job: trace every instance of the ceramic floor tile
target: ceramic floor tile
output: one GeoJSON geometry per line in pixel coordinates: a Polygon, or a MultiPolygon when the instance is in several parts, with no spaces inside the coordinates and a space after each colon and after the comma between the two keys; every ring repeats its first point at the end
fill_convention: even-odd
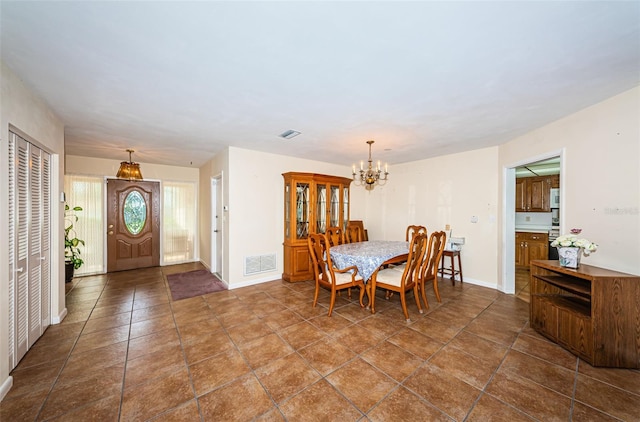
{"type": "Polygon", "coordinates": [[[361,412],[366,413],[393,390],[398,386],[397,382],[367,362],[360,358],[356,358],[327,376],[326,380],[330,383],[358,408],[361,412]]]}
{"type": "Polygon", "coordinates": [[[359,325],[351,325],[333,334],[332,337],[356,353],[361,353],[375,346],[381,342],[384,338],[379,334],[371,331],[359,325]]]}
{"type": "Polygon", "coordinates": [[[187,361],[190,365],[202,360],[236,348],[236,347],[223,330],[218,330],[211,333],[203,335],[190,341],[189,343],[183,343],[183,346],[187,361]]]}
{"type": "Polygon", "coordinates": [[[403,385],[428,402],[448,415],[458,420],[462,420],[470,411],[482,391],[460,380],[454,376],[432,365],[427,364],[419,368],[403,385]]]}
{"type": "Polygon", "coordinates": [[[500,367],[501,371],[507,371],[520,376],[531,380],[545,387],[569,397],[573,394],[573,382],[575,379],[575,370],[571,370],[555,364],[513,350],[506,358],[500,367]]]}
{"type": "Polygon", "coordinates": [[[447,345],[435,354],[429,361],[429,363],[465,382],[479,389],[483,389],[487,384],[500,363],[498,362],[491,364],[479,357],[467,353],[453,346],[447,345]]]}
{"type": "Polygon", "coordinates": [[[385,341],[362,354],[362,358],[400,383],[413,373],[423,363],[422,359],[390,342],[385,341]]]}
{"type": "Polygon", "coordinates": [[[362,413],[350,403],[341,395],[325,380],[321,380],[306,389],[302,392],[291,399],[280,405],[280,409],[287,420],[304,422],[321,420],[332,421],[356,421],[362,418],[362,413]]]}
{"type": "Polygon", "coordinates": [[[84,376],[74,382],[61,383],[55,385],[45,403],[39,417],[39,420],[47,420],[64,414],[73,410],[109,396],[118,395],[121,391],[124,372],[124,364],[119,364],[108,368],[104,368],[89,375],[84,376]]]}
{"type": "Polygon", "coordinates": [[[570,411],[571,400],[570,397],[565,396],[544,387],[528,379],[509,372],[504,372],[499,370],[494,376],[485,391],[503,402],[507,403],[530,416],[539,420],[568,420],[570,411]]]}
{"type": "Polygon", "coordinates": [[[375,422],[398,421],[416,421],[451,422],[450,418],[427,402],[417,396],[403,387],[398,387],[390,394],[377,406],[372,411],[368,413],[368,420],[375,422]]]}
{"type": "Polygon", "coordinates": [[[253,369],[258,368],[274,360],[278,359],[291,353],[294,351],[285,341],[280,338],[277,334],[273,333],[256,339],[238,346],[246,360],[253,369]]]}
{"type": "Polygon", "coordinates": [[[82,334],[79,338],[72,352],[72,354],[80,353],[96,349],[127,340],[129,335],[129,326],[127,325],[87,334],[82,334]]]}
{"type": "Polygon", "coordinates": [[[303,421],[320,419],[366,421],[407,420],[504,420],[515,421],[548,420],[639,420],[640,370],[594,368],[535,332],[528,324],[528,303],[515,296],[467,283],[440,282],[441,302],[436,302],[431,286],[427,288],[430,308],[420,315],[410,294],[407,301],[412,322],[405,322],[397,295],[386,301],[382,290],[376,292],[376,314],[359,307],[356,289],[350,299],[344,291],[337,299],[333,317],[327,317],[329,292],[322,288],[317,306],[312,306],[315,287],[313,282],[290,283],[279,280],[172,302],[166,281],[166,274],[205,268],[199,262],[77,278],[65,285],[68,314],[61,324],[50,326],[12,372],[13,386],[0,404],[0,420],[110,421],[139,420],[168,421],[201,420],[303,421]],[[400,358],[400,365],[389,357],[400,358]]]}
{"type": "Polygon", "coordinates": [[[273,331],[269,326],[259,319],[254,319],[242,324],[232,327],[227,330],[230,337],[235,344],[239,345],[272,333],[273,331]]]}
{"type": "Polygon", "coordinates": [[[387,341],[415,355],[423,360],[427,360],[434,354],[443,347],[444,344],[418,332],[409,328],[403,328],[397,333],[388,338],[387,341]]]}
{"type": "Polygon", "coordinates": [[[302,323],[295,324],[279,331],[279,335],[283,338],[296,350],[303,348],[326,337],[327,335],[317,327],[307,322],[300,322],[302,323]]]}
{"type": "Polygon", "coordinates": [[[134,421],[147,420],[170,409],[174,408],[186,402],[194,399],[194,394],[186,367],[160,379],[147,383],[125,388],[123,396],[121,415],[120,421],[134,421]]]}
{"type": "Polygon", "coordinates": [[[266,413],[272,409],[274,404],[262,386],[253,374],[249,374],[234,381],[203,396],[198,399],[203,417],[205,421],[245,421],[252,420],[266,413]]]}
{"type": "Polygon", "coordinates": [[[275,402],[280,403],[301,391],[309,385],[319,380],[321,377],[305,360],[295,353],[292,353],[261,367],[254,372],[256,376],[265,387],[275,402]]]}
{"type": "Polygon", "coordinates": [[[127,359],[131,360],[144,355],[180,345],[179,337],[176,328],[170,328],[130,340],[127,359]]]}
{"type": "Polygon", "coordinates": [[[251,368],[247,364],[241,354],[235,348],[221,353],[190,366],[191,375],[197,396],[201,396],[229,382],[250,372],[251,368]]]}
{"type": "Polygon", "coordinates": [[[314,368],[323,375],[327,375],[357,355],[346,347],[342,345],[332,338],[325,338],[304,348],[297,352],[314,368]]]}
{"type": "Polygon", "coordinates": [[[127,362],[125,377],[125,388],[150,381],[151,380],[163,377],[186,367],[185,360],[180,346],[178,345],[156,352],[143,355],[127,362]]]}
{"type": "Polygon", "coordinates": [[[619,368],[610,368],[594,367],[583,361],[580,361],[578,369],[579,373],[626,391],[628,391],[637,395],[640,395],[640,370],[625,369],[619,368]]]}
{"type": "Polygon", "coordinates": [[[483,394],[468,416],[465,420],[471,422],[483,422],[491,420],[515,422],[533,422],[537,420],[507,404],[487,394],[483,394]]]}
{"type": "Polygon", "coordinates": [[[597,409],[602,412],[616,417],[623,420],[640,420],[640,395],[634,394],[597,380],[580,374],[577,380],[575,396],[576,400],[597,409]]]}

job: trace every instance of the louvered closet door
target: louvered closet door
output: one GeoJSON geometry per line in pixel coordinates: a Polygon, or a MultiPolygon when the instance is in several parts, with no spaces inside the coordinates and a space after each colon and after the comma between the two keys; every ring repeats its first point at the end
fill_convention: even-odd
{"type": "Polygon", "coordinates": [[[9,146],[9,208],[8,212],[9,224],[9,356],[10,369],[13,369],[50,323],[50,296],[51,282],[50,259],[50,212],[51,206],[50,173],[50,155],[29,143],[14,133],[10,133],[9,146]]]}
{"type": "Polygon", "coordinates": [[[51,252],[50,250],[51,240],[51,170],[50,166],[51,160],[51,155],[41,150],[42,163],[41,172],[41,199],[42,203],[41,222],[41,258],[40,256],[41,270],[41,335],[51,322],[51,252]]]}
{"type": "Polygon", "coordinates": [[[29,347],[28,340],[28,295],[29,285],[28,256],[29,234],[28,220],[29,214],[29,184],[28,180],[29,172],[29,144],[24,140],[16,136],[16,189],[15,220],[16,234],[15,293],[14,311],[15,319],[15,345],[16,349],[15,358],[16,364],[26,353],[29,347]]]}

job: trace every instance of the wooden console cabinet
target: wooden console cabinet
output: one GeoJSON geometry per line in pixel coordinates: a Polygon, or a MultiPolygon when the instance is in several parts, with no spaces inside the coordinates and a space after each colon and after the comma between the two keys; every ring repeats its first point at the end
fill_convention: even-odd
{"type": "Polygon", "coordinates": [[[283,280],[291,282],[310,280],[314,277],[309,254],[307,239],[310,233],[325,233],[328,227],[336,226],[345,229],[349,218],[349,190],[352,179],[342,177],[308,173],[290,172],[284,174],[284,232],[283,255],[283,280]]]}
{"type": "Polygon", "coordinates": [[[560,266],[558,261],[548,260],[531,261],[530,312],[530,325],[538,332],[567,349],[593,366],[628,368],[640,368],[640,277],[583,264],[577,269],[571,269],[560,266]]]}

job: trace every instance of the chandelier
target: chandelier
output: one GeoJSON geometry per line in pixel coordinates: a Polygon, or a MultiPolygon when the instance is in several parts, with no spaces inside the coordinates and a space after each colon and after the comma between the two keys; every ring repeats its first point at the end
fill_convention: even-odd
{"type": "Polygon", "coordinates": [[[384,171],[382,171],[380,161],[377,162],[376,168],[374,168],[371,156],[371,147],[374,142],[372,139],[366,142],[369,146],[369,152],[368,167],[365,171],[363,161],[360,162],[360,169],[358,173],[356,172],[356,168],[353,164],[353,180],[365,186],[366,190],[373,190],[375,183],[381,184],[380,181],[386,182],[388,174],[388,167],[385,162],[384,171]]]}
{"type": "Polygon", "coordinates": [[[130,149],[125,150],[129,153],[129,162],[124,161],[120,163],[120,167],[116,175],[117,178],[131,180],[143,180],[141,172],[139,163],[132,162],[131,155],[134,151],[130,149]]]}

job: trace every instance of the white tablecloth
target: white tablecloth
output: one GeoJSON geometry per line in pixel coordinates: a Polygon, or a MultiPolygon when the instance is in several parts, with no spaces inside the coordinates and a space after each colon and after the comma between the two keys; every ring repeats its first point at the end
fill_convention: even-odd
{"type": "Polygon", "coordinates": [[[335,267],[341,269],[351,266],[356,266],[358,269],[358,274],[361,275],[366,282],[380,265],[390,259],[402,255],[408,254],[409,242],[401,241],[372,241],[359,242],[335,246],[330,249],[331,258],[335,267]]]}

